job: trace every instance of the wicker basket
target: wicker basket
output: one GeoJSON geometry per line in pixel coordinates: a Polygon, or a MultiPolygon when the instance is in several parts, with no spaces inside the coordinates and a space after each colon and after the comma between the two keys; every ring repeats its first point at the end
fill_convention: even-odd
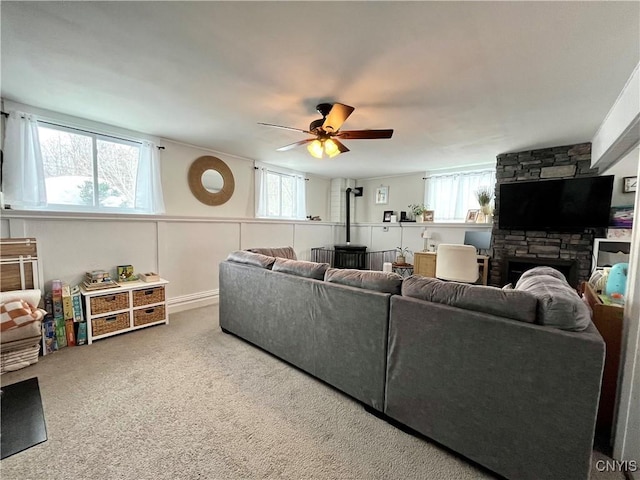
{"type": "Polygon", "coordinates": [[[164,305],[159,305],[151,308],[135,310],[134,313],[134,326],[138,326],[150,323],[157,322],[165,320],[165,309],[164,305]]]}
{"type": "Polygon", "coordinates": [[[130,328],[130,318],[128,312],[124,312],[115,315],[92,319],[92,336],[97,336],[122,330],[130,328]]]}
{"type": "Polygon", "coordinates": [[[165,291],[164,286],[161,286],[152,288],[136,290],[133,291],[133,306],[135,307],[147,305],[164,302],[165,298],[165,291]]]}
{"type": "Polygon", "coordinates": [[[91,297],[90,301],[91,309],[91,314],[94,315],[122,310],[129,308],[129,296],[128,292],[124,292],[120,293],[110,294],[99,296],[91,297]]]}

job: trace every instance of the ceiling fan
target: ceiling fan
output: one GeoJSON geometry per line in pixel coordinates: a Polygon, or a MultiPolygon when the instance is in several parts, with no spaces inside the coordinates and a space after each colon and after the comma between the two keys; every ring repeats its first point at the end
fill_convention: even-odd
{"type": "Polygon", "coordinates": [[[307,144],[308,151],[313,157],[321,159],[326,155],[331,158],[350,150],[338,139],[346,140],[391,138],[393,134],[393,129],[371,130],[340,130],[340,127],[356,108],[340,103],[320,103],[316,108],[323,118],[311,122],[308,130],[259,122],[262,125],[296,131],[316,136],[278,148],[277,151],[287,151],[296,147],[307,144]]]}

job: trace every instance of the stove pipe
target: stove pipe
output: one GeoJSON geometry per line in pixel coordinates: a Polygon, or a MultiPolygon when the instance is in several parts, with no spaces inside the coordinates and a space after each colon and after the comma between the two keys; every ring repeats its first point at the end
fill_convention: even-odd
{"type": "Polygon", "coordinates": [[[354,192],[354,197],[358,197],[363,195],[363,187],[355,187],[354,189],[350,188],[346,188],[346,244],[349,245],[350,243],[350,204],[351,192],[354,192]]]}
{"type": "Polygon", "coordinates": [[[347,188],[346,191],[346,244],[349,245],[350,243],[350,194],[352,190],[351,188],[347,188]]]}

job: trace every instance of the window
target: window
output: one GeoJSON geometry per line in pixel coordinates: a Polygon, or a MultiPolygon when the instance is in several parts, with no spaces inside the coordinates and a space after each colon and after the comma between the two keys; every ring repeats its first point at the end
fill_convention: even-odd
{"type": "Polygon", "coordinates": [[[306,215],[305,196],[305,176],[301,173],[283,169],[264,164],[256,163],[256,217],[283,219],[305,219],[306,215]]]}
{"type": "Polygon", "coordinates": [[[468,210],[480,208],[475,193],[481,187],[494,188],[496,183],[495,169],[483,170],[427,175],[425,186],[425,204],[431,209],[435,211],[434,220],[451,222],[464,221],[468,210]]]}
{"type": "Polygon", "coordinates": [[[119,138],[96,132],[45,121],[38,117],[20,112],[10,112],[6,133],[5,182],[7,202],[17,208],[27,208],[83,212],[143,213],[164,213],[157,147],[151,142],[119,138]]]}
{"type": "Polygon", "coordinates": [[[38,127],[48,207],[63,206],[88,207],[92,210],[97,207],[102,209],[115,208],[126,210],[134,210],[135,203],[136,180],[141,144],[102,136],[94,133],[87,133],[55,125],[39,122],[38,127]]]}

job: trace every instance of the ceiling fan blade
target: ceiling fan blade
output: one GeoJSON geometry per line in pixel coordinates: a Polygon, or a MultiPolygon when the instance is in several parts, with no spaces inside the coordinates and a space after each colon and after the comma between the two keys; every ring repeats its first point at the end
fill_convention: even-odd
{"type": "Polygon", "coordinates": [[[331,109],[324,122],[322,127],[325,132],[330,133],[337,132],[345,121],[349,116],[356,108],[350,106],[339,103],[335,103],[331,109]]]}
{"type": "Polygon", "coordinates": [[[392,129],[383,129],[381,130],[360,130],[342,131],[338,132],[337,136],[343,139],[353,140],[354,139],[378,139],[391,138],[393,134],[394,130],[392,129]]]}
{"type": "Polygon", "coordinates": [[[337,146],[340,153],[345,153],[349,151],[350,151],[346,146],[335,138],[332,138],[332,140],[337,146]]]}
{"type": "Polygon", "coordinates": [[[313,134],[310,131],[296,128],[266,123],[260,122],[257,123],[261,125],[273,127],[283,129],[300,132],[309,134],[313,134]]]}
{"type": "Polygon", "coordinates": [[[309,138],[311,139],[305,139],[279,148],[275,151],[287,151],[292,149],[298,146],[300,146],[313,141],[317,139],[313,138],[309,138]]]}

